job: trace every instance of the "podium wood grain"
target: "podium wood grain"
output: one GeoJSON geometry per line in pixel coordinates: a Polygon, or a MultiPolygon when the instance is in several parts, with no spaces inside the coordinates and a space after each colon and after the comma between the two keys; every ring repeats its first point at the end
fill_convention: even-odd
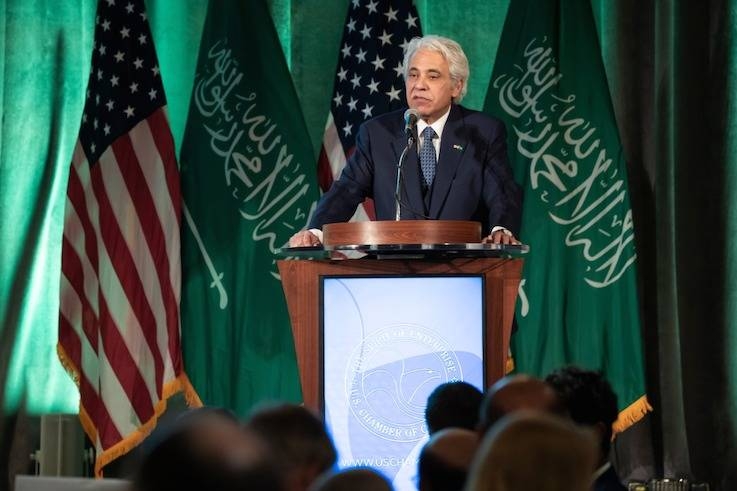
{"type": "Polygon", "coordinates": [[[481,242],[481,226],[479,222],[454,220],[407,220],[403,221],[377,221],[349,222],[328,224],[323,226],[323,242],[326,247],[353,245],[377,245],[436,244],[456,244],[477,243],[481,242]]]}

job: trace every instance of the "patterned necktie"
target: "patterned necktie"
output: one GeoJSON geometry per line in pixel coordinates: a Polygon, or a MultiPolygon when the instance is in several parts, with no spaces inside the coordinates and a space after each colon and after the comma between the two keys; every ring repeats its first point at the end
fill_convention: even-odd
{"type": "Polygon", "coordinates": [[[436,135],[435,131],[429,126],[422,131],[423,140],[419,157],[425,184],[429,188],[432,184],[436,169],[436,155],[433,143],[433,139],[436,135]]]}

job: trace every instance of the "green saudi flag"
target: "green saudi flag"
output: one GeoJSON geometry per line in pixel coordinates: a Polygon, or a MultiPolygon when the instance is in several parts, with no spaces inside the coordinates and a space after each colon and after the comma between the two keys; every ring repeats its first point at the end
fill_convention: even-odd
{"type": "Polygon", "coordinates": [[[621,416],[614,429],[623,430],[641,418],[650,408],[646,398],[636,278],[636,255],[632,212],[628,192],[626,166],[611,101],[589,0],[514,0],[510,4],[483,110],[504,120],[509,134],[509,155],[515,176],[524,189],[524,199],[521,240],[532,247],[525,263],[516,314],[519,327],[511,343],[517,371],[542,376],[568,363],[603,371],[618,395],[621,416]]]}
{"type": "Polygon", "coordinates": [[[290,323],[273,252],[305,225],[319,195],[315,175],[315,160],[298,100],[272,20],[264,0],[210,2],[202,39],[195,81],[180,159],[183,198],[182,251],[183,281],[181,307],[184,362],[193,385],[205,404],[227,407],[243,416],[256,402],[266,399],[301,401],[301,392],[290,323]]]}

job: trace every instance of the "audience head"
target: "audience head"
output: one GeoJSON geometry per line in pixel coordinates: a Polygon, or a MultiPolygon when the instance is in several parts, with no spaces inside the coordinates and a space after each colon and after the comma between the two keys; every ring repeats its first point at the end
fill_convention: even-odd
{"type": "Polygon", "coordinates": [[[482,392],[472,385],[465,382],[450,382],[439,385],[428,397],[425,413],[425,418],[429,434],[431,435],[440,430],[453,427],[475,430],[478,424],[479,410],[483,396],[482,392]]]}
{"type": "Polygon", "coordinates": [[[266,444],[259,437],[243,429],[231,414],[223,410],[204,408],[186,412],[168,426],[163,427],[151,437],[144,451],[143,459],[134,478],[134,488],[138,491],[197,491],[202,490],[223,491],[250,490],[279,491],[283,489],[278,473],[273,468],[266,444]]]}
{"type": "Polygon", "coordinates": [[[526,375],[515,375],[502,378],[490,387],[485,395],[481,405],[478,430],[482,437],[496,421],[509,414],[523,410],[533,410],[560,415],[566,415],[565,410],[553,389],[543,381],[526,375]]]}
{"type": "Polygon", "coordinates": [[[600,434],[601,459],[607,459],[609,452],[612,434],[612,425],[617,420],[618,412],[617,397],[608,381],[604,378],[601,372],[586,370],[574,366],[570,366],[554,371],[545,380],[557,393],[573,421],[579,424],[593,427],[600,434]]]}
{"type": "Polygon", "coordinates": [[[264,406],[254,411],[247,423],[246,427],[260,436],[268,443],[276,463],[284,474],[288,490],[306,490],[317,476],[330,469],[336,461],[336,451],[323,423],[318,417],[305,407],[292,404],[280,404],[278,405],[264,406]]]}
{"type": "Polygon", "coordinates": [[[419,463],[419,491],[461,491],[464,487],[467,475],[479,443],[478,433],[467,429],[457,428],[447,428],[434,434],[423,448],[420,454],[419,463]]]}
{"type": "Polygon", "coordinates": [[[507,416],[498,422],[483,439],[469,474],[466,491],[587,491],[591,489],[592,477],[597,461],[597,445],[594,437],[589,430],[577,427],[570,422],[559,417],[534,411],[523,411],[507,416]]]}
{"type": "Polygon", "coordinates": [[[369,468],[352,468],[333,473],[324,475],[317,479],[314,484],[310,487],[310,491],[393,491],[393,487],[386,477],[374,470],[369,468]]]}

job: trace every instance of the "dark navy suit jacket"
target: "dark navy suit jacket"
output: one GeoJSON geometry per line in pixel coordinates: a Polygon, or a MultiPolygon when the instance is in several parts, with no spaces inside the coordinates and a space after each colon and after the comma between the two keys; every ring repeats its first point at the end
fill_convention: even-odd
{"type": "MultiPolygon", "coordinates": [[[[518,236],[521,214],[522,192],[512,176],[506,149],[506,133],[503,123],[487,115],[453,104],[443,130],[436,174],[431,188],[424,193],[420,178],[421,172],[416,148],[410,148],[402,171],[403,181],[400,192],[402,202],[401,219],[475,220],[481,222],[485,235],[494,226],[503,226],[518,236]]],[[[382,115],[362,124],[356,139],[356,148],[339,178],[322,197],[309,224],[309,228],[321,228],[325,224],[348,221],[364,198],[373,198],[377,220],[393,220],[395,216],[395,186],[398,159],[407,142],[404,130],[403,110],[382,115]]]]}
{"type": "Polygon", "coordinates": [[[609,467],[602,475],[598,477],[594,484],[594,491],[627,491],[627,489],[621,482],[616,472],[613,467],[609,467]]]}

